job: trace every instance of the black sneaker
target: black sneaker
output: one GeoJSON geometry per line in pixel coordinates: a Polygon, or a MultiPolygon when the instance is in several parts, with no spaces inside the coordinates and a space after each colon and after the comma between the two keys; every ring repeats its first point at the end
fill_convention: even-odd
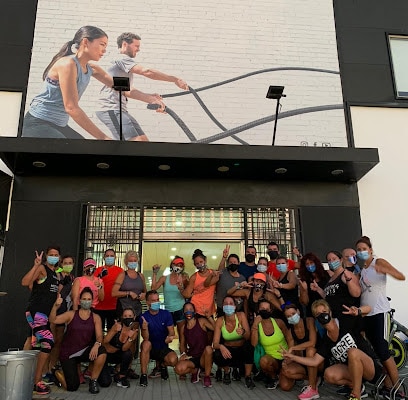
{"type": "Polygon", "coordinates": [[[129,382],[126,378],[127,377],[123,377],[119,380],[120,381],[116,383],[117,387],[128,388],[130,387],[130,383],[129,382]]]}
{"type": "Polygon", "coordinates": [[[256,382],[264,381],[266,377],[264,373],[260,370],[254,375],[253,380],[256,382]]]}
{"type": "Polygon", "coordinates": [[[99,386],[97,380],[91,379],[90,378],[89,385],[89,392],[92,394],[98,394],[100,390],[99,391],[99,386]]]}
{"type": "Polygon", "coordinates": [[[129,368],[127,372],[127,378],[132,379],[138,379],[140,378],[139,374],[137,374],[134,370],[129,368]]]}
{"type": "Polygon", "coordinates": [[[116,383],[120,382],[120,378],[121,379],[119,375],[120,374],[115,374],[113,377],[114,382],[116,383]]]}
{"type": "Polygon", "coordinates": [[[160,371],[161,373],[161,378],[162,380],[166,380],[170,377],[169,376],[168,372],[167,367],[161,367],[160,371]]]}
{"type": "Polygon", "coordinates": [[[247,377],[245,377],[245,385],[248,389],[252,390],[254,387],[255,389],[255,385],[251,377],[249,376],[247,377]]]}
{"type": "Polygon", "coordinates": [[[345,385],[341,385],[336,391],[337,394],[345,397],[349,397],[352,391],[352,390],[349,386],[345,385]]]}
{"type": "Polygon", "coordinates": [[[148,383],[147,374],[141,374],[140,378],[139,385],[143,387],[147,387],[148,385],[148,383]]]}
{"type": "Polygon", "coordinates": [[[231,383],[231,374],[229,371],[228,373],[224,372],[223,380],[223,384],[228,385],[232,384],[231,383]]]}
{"type": "Polygon", "coordinates": [[[222,380],[222,371],[221,369],[217,369],[215,376],[217,382],[221,382],[222,380]]]}
{"type": "Polygon", "coordinates": [[[278,381],[275,379],[269,378],[266,383],[265,385],[266,389],[271,390],[272,390],[276,389],[278,385],[278,381]]]}
{"type": "Polygon", "coordinates": [[[239,381],[241,380],[241,376],[237,368],[234,368],[232,372],[232,380],[235,381],[239,381]]]}

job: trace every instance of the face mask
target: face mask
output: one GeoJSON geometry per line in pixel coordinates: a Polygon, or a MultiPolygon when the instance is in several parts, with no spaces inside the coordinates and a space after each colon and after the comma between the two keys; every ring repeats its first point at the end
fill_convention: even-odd
{"type": "Polygon", "coordinates": [[[93,275],[94,271],[95,271],[96,267],[92,266],[94,267],[91,267],[84,271],[85,275],[93,275]]]}
{"type": "Polygon", "coordinates": [[[122,318],[122,322],[126,327],[130,327],[133,322],[134,322],[134,318],[122,318]]]}
{"type": "Polygon", "coordinates": [[[160,310],[160,307],[161,303],[159,302],[153,302],[152,304],[151,302],[150,308],[151,310],[156,311],[160,310]]]}
{"type": "Polygon", "coordinates": [[[366,250],[364,251],[358,251],[357,253],[357,257],[362,260],[367,261],[370,256],[368,251],[366,250]]]}
{"type": "Polygon", "coordinates": [[[292,325],[297,325],[295,324],[299,323],[300,319],[300,315],[296,313],[292,316],[288,318],[287,319],[288,323],[292,325]]]}
{"type": "Polygon", "coordinates": [[[348,259],[349,262],[354,265],[355,263],[356,265],[357,260],[356,256],[349,256],[348,259]]]}
{"type": "Polygon", "coordinates": [[[185,311],[184,314],[186,318],[186,319],[190,319],[194,317],[195,316],[195,312],[193,311],[185,311]]]}
{"type": "Polygon", "coordinates": [[[202,265],[200,265],[196,266],[197,270],[201,272],[202,272],[208,267],[204,264],[202,265]]]}
{"type": "Polygon", "coordinates": [[[328,262],[329,267],[331,271],[336,271],[341,265],[341,264],[340,260],[334,260],[336,261],[328,262]]]}
{"type": "Polygon", "coordinates": [[[138,262],[128,262],[127,267],[128,265],[128,268],[132,270],[136,270],[138,267],[138,262]]]}
{"type": "Polygon", "coordinates": [[[307,271],[311,273],[314,273],[316,271],[316,267],[315,264],[311,264],[308,266],[306,266],[307,271]]]}
{"type": "Polygon", "coordinates": [[[276,258],[279,256],[279,252],[274,250],[270,250],[272,251],[268,251],[268,253],[267,253],[272,260],[278,259],[276,258]]]}
{"type": "Polygon", "coordinates": [[[51,265],[54,265],[58,263],[59,259],[59,257],[57,256],[47,256],[47,263],[51,265]]]}
{"type": "Polygon", "coordinates": [[[236,307],[233,305],[224,305],[223,308],[223,312],[228,316],[233,315],[235,313],[236,307]]]}
{"type": "Polygon", "coordinates": [[[267,310],[259,310],[259,315],[260,315],[262,319],[267,319],[271,318],[271,312],[267,310]]]}
{"type": "Polygon", "coordinates": [[[80,300],[80,304],[81,308],[85,310],[89,310],[91,307],[92,301],[90,300],[80,300]]]}
{"type": "Polygon", "coordinates": [[[316,317],[316,318],[318,322],[322,325],[328,324],[331,320],[331,317],[329,313],[324,312],[320,314],[316,317]]]}
{"type": "Polygon", "coordinates": [[[246,254],[245,256],[245,260],[249,263],[253,263],[255,260],[255,255],[251,254],[246,254]]]}
{"type": "Polygon", "coordinates": [[[105,263],[107,266],[111,266],[114,265],[115,257],[111,256],[107,256],[106,258],[105,256],[105,263]]]}
{"type": "Polygon", "coordinates": [[[62,268],[63,272],[67,273],[71,273],[73,269],[73,265],[64,265],[62,268]]]}
{"type": "Polygon", "coordinates": [[[264,290],[262,289],[266,286],[264,284],[258,283],[259,284],[255,284],[255,287],[254,285],[256,291],[264,290]]]}
{"type": "Polygon", "coordinates": [[[232,264],[228,265],[227,269],[232,272],[236,272],[237,271],[239,266],[236,264],[232,264]]]}
{"type": "Polygon", "coordinates": [[[257,270],[262,273],[263,273],[267,271],[267,266],[259,264],[258,263],[257,270]]]}
{"type": "Polygon", "coordinates": [[[173,272],[176,272],[174,273],[178,274],[182,273],[184,268],[183,267],[175,266],[173,268],[172,266],[173,272]]]}
{"type": "Polygon", "coordinates": [[[277,266],[277,270],[282,273],[288,272],[287,271],[287,265],[285,264],[278,264],[277,266]]]}

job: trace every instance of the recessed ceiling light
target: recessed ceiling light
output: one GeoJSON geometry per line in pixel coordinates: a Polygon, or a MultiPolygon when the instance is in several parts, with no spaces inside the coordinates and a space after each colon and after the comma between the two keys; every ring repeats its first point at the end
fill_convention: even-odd
{"type": "Polygon", "coordinates": [[[220,166],[219,168],[218,166],[218,171],[221,172],[225,172],[229,171],[230,168],[227,166],[220,166]]]}
{"type": "Polygon", "coordinates": [[[171,169],[171,167],[170,166],[166,164],[161,164],[163,165],[159,165],[158,168],[159,169],[163,171],[166,171],[171,169]]]}
{"type": "Polygon", "coordinates": [[[282,167],[280,168],[275,169],[275,173],[279,174],[283,174],[287,172],[287,169],[282,167]]]}
{"type": "Polygon", "coordinates": [[[102,169],[109,169],[110,167],[111,166],[107,163],[101,162],[96,164],[97,168],[102,169]]]}
{"type": "Polygon", "coordinates": [[[218,257],[214,255],[213,254],[212,259],[216,259],[218,257]]]}
{"type": "Polygon", "coordinates": [[[335,175],[340,175],[344,173],[344,170],[342,169],[334,169],[336,170],[332,170],[331,173],[332,175],[337,176],[335,175]]]}
{"type": "Polygon", "coordinates": [[[174,256],[171,256],[169,257],[171,261],[172,260],[176,257],[174,256]]]}
{"type": "Polygon", "coordinates": [[[33,166],[38,168],[42,168],[46,167],[46,163],[41,161],[34,161],[32,164],[33,166]]]}

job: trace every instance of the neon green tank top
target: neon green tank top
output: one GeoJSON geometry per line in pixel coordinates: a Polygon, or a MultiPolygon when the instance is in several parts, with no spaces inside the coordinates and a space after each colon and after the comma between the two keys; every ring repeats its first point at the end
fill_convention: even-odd
{"type": "Polygon", "coordinates": [[[239,323],[239,321],[237,315],[235,315],[235,318],[236,322],[234,330],[232,332],[228,332],[225,325],[225,318],[223,318],[223,324],[221,330],[221,334],[224,340],[227,341],[234,341],[243,339],[243,336],[238,334],[237,333],[236,331],[238,327],[239,323]]]}
{"type": "Polygon", "coordinates": [[[273,324],[274,332],[270,337],[266,335],[263,330],[262,323],[259,323],[259,341],[264,349],[266,354],[278,360],[282,360],[283,358],[280,352],[282,347],[288,349],[287,343],[283,333],[276,322],[272,317],[271,320],[273,324]]]}

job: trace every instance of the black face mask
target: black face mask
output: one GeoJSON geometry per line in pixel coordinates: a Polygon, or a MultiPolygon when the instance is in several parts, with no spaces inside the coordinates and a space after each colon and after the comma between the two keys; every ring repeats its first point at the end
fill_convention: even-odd
{"type": "Polygon", "coordinates": [[[251,254],[246,254],[245,256],[245,260],[249,263],[253,263],[255,260],[255,255],[251,254]]]}
{"type": "Polygon", "coordinates": [[[134,318],[122,318],[122,322],[126,327],[130,327],[134,321],[134,318]]]}
{"type": "Polygon", "coordinates": [[[239,265],[235,264],[232,264],[228,265],[227,269],[232,272],[234,272],[238,270],[239,265]]]}
{"type": "Polygon", "coordinates": [[[322,325],[326,325],[327,324],[331,321],[331,317],[329,313],[324,312],[324,313],[319,314],[316,318],[318,322],[322,325]]]}
{"type": "Polygon", "coordinates": [[[259,315],[260,315],[262,319],[267,319],[271,318],[271,312],[266,310],[259,310],[259,315]]]}
{"type": "Polygon", "coordinates": [[[268,256],[269,254],[270,259],[274,260],[277,259],[278,255],[279,257],[279,252],[274,250],[270,250],[272,251],[268,251],[268,256]]]}

